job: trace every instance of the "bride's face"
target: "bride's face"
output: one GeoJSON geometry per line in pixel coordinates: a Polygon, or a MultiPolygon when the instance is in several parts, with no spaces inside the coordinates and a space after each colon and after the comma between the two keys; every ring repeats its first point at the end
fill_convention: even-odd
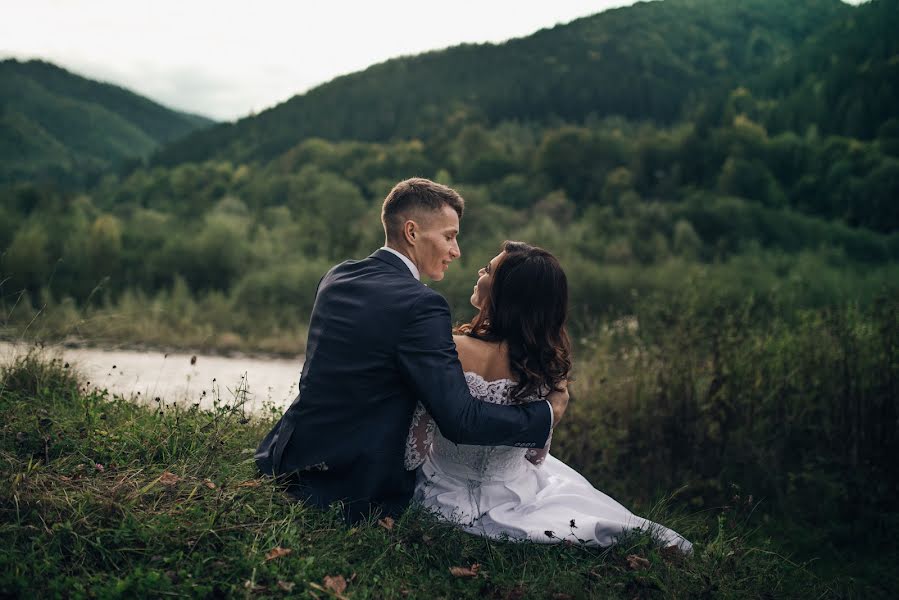
{"type": "Polygon", "coordinates": [[[496,256],[485,266],[480,268],[478,272],[478,279],[475,285],[470,301],[475,308],[482,310],[490,295],[490,290],[492,285],[493,275],[496,268],[501,262],[504,252],[502,252],[496,256]]]}

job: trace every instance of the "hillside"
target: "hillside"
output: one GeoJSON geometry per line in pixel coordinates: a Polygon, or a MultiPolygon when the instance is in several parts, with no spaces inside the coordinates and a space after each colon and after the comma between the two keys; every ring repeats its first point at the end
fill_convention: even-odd
{"type": "Polygon", "coordinates": [[[22,62],[13,59],[0,62],[0,182],[49,178],[74,181],[130,158],[146,156],[159,146],[213,123],[204,117],[174,111],[117,86],[90,80],[43,61],[22,62]]]}
{"type": "Polygon", "coordinates": [[[810,37],[788,62],[774,66],[751,83],[754,94],[776,102],[774,110],[762,110],[764,122],[770,131],[806,131],[813,123],[821,133],[869,139],[885,133],[879,130],[888,120],[899,118],[899,35],[899,0],[873,0],[852,11],[849,17],[836,20],[810,37]]]}
{"type": "Polygon", "coordinates": [[[488,126],[507,120],[580,122],[589,116],[619,115],[632,119],[671,123],[683,117],[685,112],[708,93],[726,88],[773,65],[787,61],[808,37],[836,19],[848,17],[854,9],[837,0],[805,0],[798,2],[755,0],[736,3],[717,0],[663,0],[607,11],[501,44],[464,45],[425,54],[391,60],[331,81],[256,116],[202,131],[163,149],[154,160],[163,166],[218,157],[241,161],[271,159],[307,137],[372,141],[433,136],[461,123],[478,122],[488,126]]]}

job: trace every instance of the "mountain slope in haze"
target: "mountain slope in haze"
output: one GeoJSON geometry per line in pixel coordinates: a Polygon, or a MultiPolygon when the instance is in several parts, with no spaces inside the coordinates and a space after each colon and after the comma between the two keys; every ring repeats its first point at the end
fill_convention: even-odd
{"type": "Polygon", "coordinates": [[[203,117],[174,111],[120,87],[84,78],[49,63],[37,60],[22,62],[13,59],[0,61],[0,182],[51,178],[57,180],[78,180],[86,174],[96,172],[126,159],[146,156],[160,146],[214,122],[203,117]]]}
{"type": "Polygon", "coordinates": [[[662,0],[611,10],[500,44],[467,45],[388,61],[334,80],[253,117],[201,131],[161,150],[154,161],[169,165],[217,157],[240,161],[271,159],[306,137],[376,141],[436,134],[452,121],[477,120],[491,124],[505,120],[580,121],[589,116],[620,115],[629,118],[673,122],[708,91],[719,89],[789,59],[805,38],[834,20],[850,15],[853,9],[838,0],[746,0],[739,2],[720,0],[662,0]]]}

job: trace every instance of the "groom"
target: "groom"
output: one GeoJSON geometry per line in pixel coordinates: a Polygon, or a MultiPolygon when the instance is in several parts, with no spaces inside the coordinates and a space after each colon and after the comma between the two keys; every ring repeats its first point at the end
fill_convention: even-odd
{"type": "Polygon", "coordinates": [[[397,516],[407,505],[415,485],[415,474],[404,469],[404,453],[410,420],[417,401],[421,401],[447,439],[460,444],[544,447],[552,425],[565,413],[568,393],[551,395],[549,402],[506,407],[479,401],[470,395],[452,338],[449,306],[443,297],[420,282],[421,274],[436,282],[442,279],[451,262],[461,255],[457,241],[464,202],[455,190],[420,177],[399,182],[386,197],[381,211],[387,244],[363,260],[343,262],[330,270],[319,283],[312,313],[298,396],[256,450],[255,458],[260,471],[289,481],[291,493],[321,508],[342,500],[346,517],[353,521],[374,511],[397,516]]]}

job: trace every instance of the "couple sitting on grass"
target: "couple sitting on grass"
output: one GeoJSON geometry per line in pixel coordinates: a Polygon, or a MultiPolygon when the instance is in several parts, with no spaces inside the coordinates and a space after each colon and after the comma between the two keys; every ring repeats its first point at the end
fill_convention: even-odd
{"type": "Polygon", "coordinates": [[[332,268],[320,281],[311,318],[299,394],[256,451],[256,462],[263,473],[280,477],[294,496],[322,508],[339,501],[351,522],[376,512],[396,516],[412,501],[478,536],[546,543],[567,541],[605,547],[630,530],[647,530],[663,544],[689,552],[692,544],[675,532],[633,514],[549,453],[552,430],[567,409],[570,347],[566,331],[567,279],[556,258],[546,251],[520,242],[505,242],[499,254],[479,270],[470,303],[480,312],[452,335],[450,311],[446,299],[419,281],[422,275],[439,282],[460,252],[457,240],[464,202],[456,190],[418,177],[397,183],[383,203],[382,217],[387,243],[364,260],[346,261],[332,268]]]}

